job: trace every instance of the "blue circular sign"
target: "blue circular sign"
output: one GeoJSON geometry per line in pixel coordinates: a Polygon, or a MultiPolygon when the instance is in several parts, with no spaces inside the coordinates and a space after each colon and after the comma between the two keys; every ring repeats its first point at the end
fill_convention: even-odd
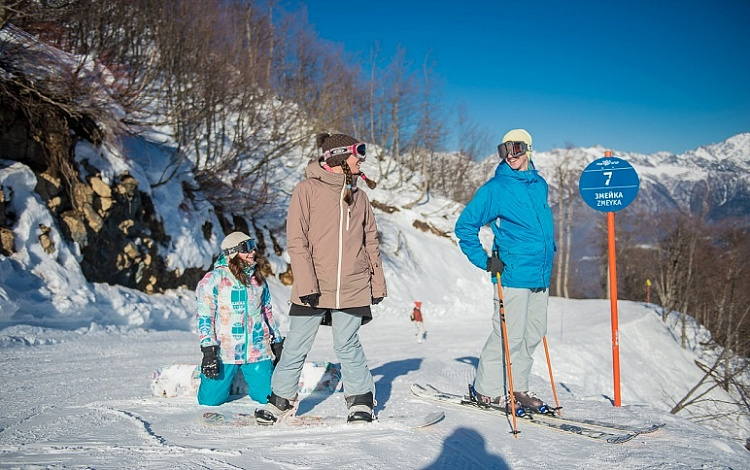
{"type": "Polygon", "coordinates": [[[615,157],[604,157],[594,161],[587,166],[582,173],[579,182],[579,191],[584,201],[595,210],[603,212],[616,212],[623,209],[633,202],[638,193],[640,181],[634,168],[625,160],[615,157]]]}

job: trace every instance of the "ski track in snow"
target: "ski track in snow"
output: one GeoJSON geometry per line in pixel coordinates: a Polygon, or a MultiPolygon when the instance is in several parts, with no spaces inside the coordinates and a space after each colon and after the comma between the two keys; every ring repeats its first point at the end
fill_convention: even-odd
{"type": "MultiPolygon", "coordinates": [[[[437,408],[445,411],[446,419],[430,427],[413,430],[400,423],[384,421],[360,428],[344,424],[345,409],[342,393],[319,392],[303,399],[300,408],[304,414],[341,417],[341,424],[296,428],[221,427],[205,425],[199,418],[204,410],[191,396],[166,399],[151,396],[149,385],[153,371],[167,363],[197,363],[200,358],[195,335],[185,332],[100,331],[71,336],[67,341],[30,344],[20,341],[3,343],[0,364],[3,412],[0,416],[0,467],[17,468],[25,466],[115,468],[225,468],[302,469],[335,468],[344,470],[410,468],[428,469],[661,468],[750,468],[748,451],[699,425],[646,403],[629,403],[631,384],[624,388],[624,407],[614,408],[607,397],[608,389],[594,395],[577,374],[575,361],[563,361],[564,344],[553,351],[560,368],[558,391],[564,413],[571,417],[625,423],[667,422],[665,428],[620,445],[603,444],[586,438],[560,433],[519,421],[520,437],[513,439],[509,417],[482,415],[473,410],[434,404],[413,396],[408,389],[412,382],[426,383],[461,394],[472,377],[487,318],[459,324],[449,319],[435,319],[429,326],[428,341],[417,345],[407,319],[376,319],[360,331],[377,387],[378,413],[385,417],[425,413],[437,408]]],[[[330,330],[322,329],[308,360],[334,360],[330,330]]],[[[219,407],[224,412],[249,412],[257,405],[246,396],[219,407]]],[[[545,397],[549,394],[545,367],[533,373],[531,386],[545,397]]],[[[672,361],[684,354],[679,349],[677,355],[661,352],[672,361]]]]}

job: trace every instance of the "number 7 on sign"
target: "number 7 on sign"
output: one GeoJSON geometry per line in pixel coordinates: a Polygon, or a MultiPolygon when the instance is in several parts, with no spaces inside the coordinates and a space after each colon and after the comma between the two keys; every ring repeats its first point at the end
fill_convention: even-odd
{"type": "Polygon", "coordinates": [[[607,178],[604,184],[606,185],[604,186],[608,186],[611,180],[613,173],[612,171],[606,171],[602,173],[607,177],[607,178]]]}

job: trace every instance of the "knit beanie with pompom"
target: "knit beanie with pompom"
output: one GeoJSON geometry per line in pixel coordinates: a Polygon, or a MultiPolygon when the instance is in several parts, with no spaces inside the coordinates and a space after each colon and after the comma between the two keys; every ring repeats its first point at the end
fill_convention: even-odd
{"type": "Polygon", "coordinates": [[[340,166],[351,154],[351,152],[346,152],[334,155],[325,153],[331,150],[331,149],[350,146],[359,143],[360,141],[346,134],[339,134],[321,133],[316,136],[316,141],[317,147],[321,149],[325,159],[325,163],[330,167],[340,166]]]}

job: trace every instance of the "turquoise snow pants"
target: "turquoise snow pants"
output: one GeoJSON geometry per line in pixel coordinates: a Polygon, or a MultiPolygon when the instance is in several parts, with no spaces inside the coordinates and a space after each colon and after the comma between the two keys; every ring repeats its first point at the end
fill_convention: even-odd
{"type": "Polygon", "coordinates": [[[273,373],[273,367],[271,359],[257,362],[246,364],[230,364],[220,363],[219,376],[214,379],[209,379],[201,374],[201,381],[197,396],[199,405],[217,406],[226,402],[229,398],[231,385],[236,372],[241,371],[248,386],[250,398],[259,403],[263,404],[267,403],[267,397],[271,392],[271,377],[273,373]]]}

